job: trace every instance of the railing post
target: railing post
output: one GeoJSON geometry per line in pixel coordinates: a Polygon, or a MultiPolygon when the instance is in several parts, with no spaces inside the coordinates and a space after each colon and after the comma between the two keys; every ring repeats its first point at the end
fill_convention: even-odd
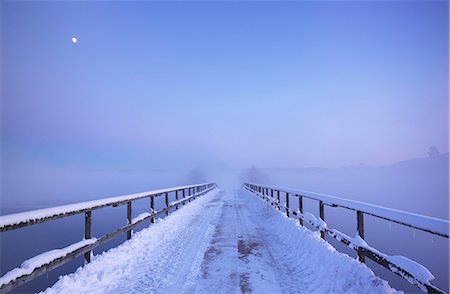
{"type": "Polygon", "coordinates": [[[168,192],[166,192],[165,195],[166,212],[166,216],[170,215],[169,214],[169,201],[168,192]]]}
{"type": "MultiPolygon", "coordinates": [[[[358,234],[361,239],[364,239],[364,216],[363,212],[359,211],[357,211],[357,230],[358,234]]],[[[364,263],[365,261],[365,256],[363,252],[364,251],[358,250],[358,258],[360,262],[364,263]]]]}
{"type": "MultiPolygon", "coordinates": [[[[185,196],[185,188],[183,188],[182,193],[182,197],[184,200],[185,196]]],[[[183,205],[185,205],[185,202],[183,202],[183,205]]]]}
{"type": "MultiPolygon", "coordinates": [[[[153,194],[150,198],[150,203],[151,213],[153,214],[155,213],[154,206],[154,198],[153,194]]],[[[154,217],[151,218],[151,223],[154,223],[154,217]]]]}
{"type": "MultiPolygon", "coordinates": [[[[87,239],[91,239],[92,237],[92,213],[91,211],[87,211],[86,213],[85,211],[85,233],[84,238],[87,239]]],[[[89,251],[85,253],[84,254],[85,263],[89,263],[91,260],[91,252],[93,251],[89,251]]]]}
{"type": "MultiPolygon", "coordinates": [[[[298,195],[299,197],[299,212],[302,216],[303,214],[303,197],[302,195],[298,195]]],[[[304,226],[303,225],[303,221],[302,217],[299,216],[299,221],[300,225],[304,226]]]]}
{"type": "MultiPolygon", "coordinates": [[[[127,203],[127,216],[128,224],[131,224],[132,222],[132,203],[133,202],[129,201],[127,203]]],[[[132,230],[128,230],[127,233],[127,238],[128,240],[131,239],[132,234],[132,230]]]]}
{"type": "MultiPolygon", "coordinates": [[[[321,220],[324,221],[324,205],[323,201],[319,201],[319,215],[321,220]]],[[[325,239],[325,232],[321,230],[320,235],[321,233],[321,238],[324,239],[325,239]]]]}
{"type": "Polygon", "coordinates": [[[274,206],[273,201],[273,196],[274,198],[273,194],[273,190],[271,187],[270,192],[271,190],[271,196],[270,194],[271,198],[271,206],[274,206]]]}
{"type": "Polygon", "coordinates": [[[281,210],[280,203],[280,192],[281,191],[277,190],[277,196],[278,206],[278,210],[281,210]]]}
{"type": "Polygon", "coordinates": [[[289,219],[290,214],[289,211],[289,192],[286,192],[286,215],[289,219]]]}
{"type": "MultiPolygon", "coordinates": [[[[176,190],[175,193],[175,197],[177,202],[178,202],[179,199],[178,194],[178,190],[176,190]]],[[[178,203],[177,203],[175,209],[178,210],[178,203]]]]}

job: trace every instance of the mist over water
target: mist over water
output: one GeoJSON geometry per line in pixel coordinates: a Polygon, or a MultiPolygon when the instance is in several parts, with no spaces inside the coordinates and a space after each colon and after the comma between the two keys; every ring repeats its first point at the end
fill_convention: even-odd
{"type": "MultiPolygon", "coordinates": [[[[163,188],[216,180],[221,189],[232,191],[240,188],[245,181],[288,187],[351,199],[449,220],[448,1],[218,1],[58,2],[2,1],[1,6],[1,167],[0,214],[6,214],[163,188]]],[[[366,238],[369,244],[387,254],[404,255],[427,266],[436,277],[436,284],[448,291],[448,240],[366,217],[366,238]]],[[[83,217],[78,215],[0,234],[1,274],[19,265],[24,260],[53,248],[60,248],[80,240],[83,235],[83,217]]],[[[94,213],[94,235],[101,235],[125,224],[125,207],[102,209],[94,213]]],[[[355,216],[350,212],[327,207],[325,217],[330,226],[351,236],[355,234],[355,216]]],[[[83,263],[78,259],[24,286],[16,291],[38,291],[54,283],[60,274],[72,272],[83,263]]],[[[375,272],[394,286],[412,293],[417,289],[374,265],[375,272]]],[[[95,250],[96,255],[124,241],[124,237],[95,250]]],[[[147,201],[137,201],[135,214],[149,210],[147,201]]],[[[305,202],[305,209],[317,215],[318,204],[305,202]]],[[[340,250],[354,256],[354,251],[330,240],[340,250]]]]}

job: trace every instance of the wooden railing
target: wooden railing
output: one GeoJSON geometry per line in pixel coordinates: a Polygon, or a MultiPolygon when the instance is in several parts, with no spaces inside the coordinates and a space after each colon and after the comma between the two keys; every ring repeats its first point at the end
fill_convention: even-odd
{"type": "Polygon", "coordinates": [[[197,197],[210,191],[217,186],[213,181],[208,183],[157,190],[128,195],[97,200],[56,207],[0,216],[0,232],[5,232],[36,224],[83,213],[85,214],[85,222],[84,239],[83,241],[64,248],[67,251],[59,257],[37,267],[31,272],[16,277],[10,281],[0,286],[0,293],[4,293],[12,290],[58,267],[83,254],[86,263],[90,262],[93,249],[107,242],[123,233],[127,232],[127,239],[132,238],[132,229],[141,224],[145,221],[150,220],[152,224],[155,218],[163,214],[168,215],[170,210],[177,209],[180,205],[184,205],[197,197]],[[121,205],[127,205],[127,218],[128,224],[115,231],[98,238],[92,237],[92,211],[111,206],[116,207],[121,205]],[[132,202],[146,198],[150,198],[149,208],[149,212],[140,215],[134,219],[132,217],[132,202]],[[165,207],[159,210],[155,210],[155,197],[161,197],[163,195],[165,199],[165,207]],[[171,192],[175,197],[175,201],[169,203],[169,195],[171,192]]]}
{"type": "Polygon", "coordinates": [[[300,224],[303,225],[305,221],[316,229],[320,231],[321,236],[324,240],[326,234],[335,239],[356,250],[358,254],[358,258],[361,262],[365,262],[365,256],[392,272],[403,278],[423,291],[430,293],[445,293],[445,291],[418,277],[405,264],[399,265],[388,256],[369,246],[364,241],[364,215],[369,215],[423,231],[431,234],[440,236],[449,239],[449,221],[429,217],[398,210],[391,209],[362,202],[310,192],[279,187],[250,183],[246,183],[242,186],[249,191],[257,195],[269,202],[274,208],[285,213],[287,217],[297,218],[300,224]],[[325,222],[325,206],[334,207],[339,207],[354,211],[356,211],[356,226],[357,234],[360,240],[356,240],[334,229],[330,229],[325,222]],[[319,220],[303,209],[303,198],[311,199],[318,202],[319,210],[319,220]],[[290,198],[298,199],[298,210],[294,210],[290,208],[290,198]],[[285,197],[283,206],[282,197],[285,197]]]}

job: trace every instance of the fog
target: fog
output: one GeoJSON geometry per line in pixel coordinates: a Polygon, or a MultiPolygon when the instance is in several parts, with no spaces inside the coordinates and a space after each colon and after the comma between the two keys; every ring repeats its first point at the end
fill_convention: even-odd
{"type": "MultiPolygon", "coordinates": [[[[221,189],[238,190],[245,181],[283,186],[348,198],[445,219],[449,217],[449,182],[448,23],[448,1],[363,1],[209,2],[51,2],[7,1],[1,3],[1,170],[0,209],[2,214],[206,181],[216,181],[221,189]]],[[[416,252],[428,243],[422,240],[410,252],[439,273],[441,287],[449,265],[437,256],[422,256],[416,252]]],[[[333,224],[354,234],[353,216],[337,215],[329,211],[333,224]]],[[[390,251],[401,250],[391,244],[391,237],[370,240],[390,251]]],[[[448,251],[448,243],[433,245],[436,252],[448,251]]],[[[383,229],[373,222],[373,236],[368,229],[368,240],[383,229]]],[[[46,245],[61,246],[68,240],[62,239],[46,245]]],[[[7,260],[8,267],[20,260],[7,260]]]]}

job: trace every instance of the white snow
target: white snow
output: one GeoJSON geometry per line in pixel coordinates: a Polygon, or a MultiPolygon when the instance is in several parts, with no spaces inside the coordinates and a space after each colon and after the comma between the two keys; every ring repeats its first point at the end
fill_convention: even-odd
{"type": "Polygon", "coordinates": [[[327,224],[322,219],[318,218],[317,218],[312,214],[308,212],[304,212],[303,215],[304,218],[308,220],[315,226],[322,230],[323,229],[327,228],[327,224]]]}
{"type": "Polygon", "coordinates": [[[355,246],[364,248],[369,249],[371,249],[365,241],[357,234],[352,240],[351,238],[351,244],[355,245],[355,246]]]}
{"type": "Polygon", "coordinates": [[[205,185],[210,184],[213,182],[201,184],[175,187],[164,189],[155,190],[120,196],[113,197],[90,201],[83,202],[60,206],[23,212],[0,216],[0,228],[10,225],[29,222],[27,221],[38,220],[50,217],[93,208],[113,203],[137,199],[150,195],[161,194],[166,192],[191,188],[200,185],[205,185]]]}
{"type": "Polygon", "coordinates": [[[370,246],[357,234],[352,238],[341,232],[335,229],[328,229],[327,223],[322,220],[311,213],[306,211],[302,213],[298,210],[296,212],[299,217],[307,221],[321,231],[327,230],[334,234],[339,242],[340,241],[345,240],[349,242],[348,246],[353,249],[364,248],[376,254],[392,263],[395,266],[390,266],[390,269],[394,272],[398,273],[413,284],[414,284],[426,290],[423,286],[419,285],[414,279],[405,276],[398,268],[402,269],[410,274],[419,282],[426,284],[435,278],[425,266],[403,256],[391,256],[381,252],[370,246]]]}
{"type": "MultiPolygon", "coordinates": [[[[359,247],[364,248],[373,252],[384,258],[396,266],[404,270],[413,276],[419,281],[423,283],[431,283],[429,282],[435,278],[431,273],[426,267],[421,264],[406,257],[397,255],[392,256],[381,252],[374,248],[368,245],[366,241],[362,239],[358,234],[353,238],[348,240],[352,241],[349,246],[352,248],[356,248],[359,247]]],[[[398,271],[393,267],[390,268],[395,272],[398,271]]]]}
{"type": "Polygon", "coordinates": [[[307,191],[274,186],[266,186],[258,184],[253,184],[255,185],[288,192],[294,195],[301,195],[305,197],[320,200],[329,205],[334,204],[363,212],[369,214],[386,218],[402,223],[408,224],[417,228],[432,231],[447,236],[449,235],[449,228],[450,222],[447,220],[440,219],[403,211],[380,206],[343,198],[307,191]]]}
{"type": "Polygon", "coordinates": [[[263,201],[251,194],[243,191],[226,193],[214,190],[172,213],[167,217],[135,234],[132,239],[113,249],[94,257],[92,262],[80,268],[74,273],[61,277],[55,285],[47,289],[45,293],[207,293],[215,292],[224,293],[234,293],[243,291],[259,293],[313,293],[392,293],[396,292],[386,282],[375,276],[369,268],[350,257],[340,253],[314,233],[301,226],[294,220],[283,217],[263,201]]]}
{"type": "Polygon", "coordinates": [[[433,281],[434,277],[428,269],[424,266],[419,263],[416,262],[403,256],[393,256],[385,255],[385,258],[392,263],[396,265],[405,270],[416,278],[420,281],[424,283],[429,283],[432,279],[433,281]]]}
{"type": "Polygon", "coordinates": [[[131,223],[133,224],[138,222],[152,215],[152,214],[148,212],[145,212],[138,215],[138,216],[132,219],[131,223]]]}
{"type": "Polygon", "coordinates": [[[90,239],[84,239],[81,241],[60,249],[51,250],[33,257],[29,259],[24,261],[20,267],[15,268],[8,272],[0,278],[0,286],[7,284],[12,281],[21,276],[30,274],[36,269],[57,259],[65,256],[70,253],[87,245],[94,244],[97,240],[95,237],[90,239]]]}
{"type": "MultiPolygon", "coordinates": [[[[338,241],[345,240],[349,241],[350,243],[348,246],[353,249],[363,248],[368,250],[384,258],[399,268],[402,269],[410,274],[419,281],[425,284],[430,283],[430,281],[434,279],[434,277],[430,271],[423,265],[406,257],[397,255],[392,256],[381,252],[367,244],[367,242],[361,238],[358,234],[353,238],[335,229],[332,229],[331,232],[335,234],[338,241]]],[[[401,274],[401,271],[392,266],[389,268],[394,272],[401,274]]],[[[307,212],[303,214],[309,215],[306,219],[314,219],[316,217],[307,212]]],[[[413,280],[406,277],[404,277],[412,283],[416,284],[413,280]]]]}

